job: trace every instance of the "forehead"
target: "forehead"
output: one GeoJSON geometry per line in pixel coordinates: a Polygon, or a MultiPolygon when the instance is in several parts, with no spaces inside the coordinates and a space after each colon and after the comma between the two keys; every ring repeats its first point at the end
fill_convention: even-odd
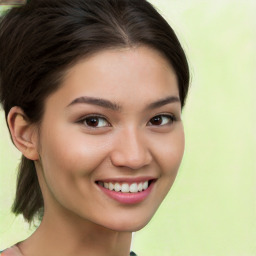
{"type": "Polygon", "coordinates": [[[157,98],[162,98],[171,95],[179,96],[177,80],[175,72],[167,60],[157,50],[144,46],[133,48],[111,49],[101,51],[87,58],[83,59],[68,70],[61,87],[52,95],[48,98],[56,103],[57,98],[62,100],[60,102],[68,104],[76,98],[83,96],[105,98],[128,105],[135,101],[146,102],[154,101],[157,98]]]}

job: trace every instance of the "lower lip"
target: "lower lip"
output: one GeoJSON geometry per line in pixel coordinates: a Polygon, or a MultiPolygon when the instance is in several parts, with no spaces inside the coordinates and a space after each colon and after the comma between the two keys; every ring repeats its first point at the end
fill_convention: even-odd
{"type": "Polygon", "coordinates": [[[149,195],[153,188],[155,181],[152,181],[147,189],[143,191],[135,193],[128,193],[118,192],[111,190],[105,188],[97,184],[100,189],[108,196],[113,199],[123,204],[134,204],[139,203],[146,199],[149,195]]]}

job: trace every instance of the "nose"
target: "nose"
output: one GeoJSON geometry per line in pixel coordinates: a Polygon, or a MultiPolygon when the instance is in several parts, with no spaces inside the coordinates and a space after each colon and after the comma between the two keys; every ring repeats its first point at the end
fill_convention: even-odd
{"type": "Polygon", "coordinates": [[[143,131],[136,131],[136,129],[127,129],[127,130],[120,132],[115,139],[115,143],[114,143],[110,158],[113,165],[120,167],[126,167],[132,169],[139,169],[145,166],[149,165],[152,160],[152,155],[148,146],[146,142],[145,136],[142,135],[143,131]]]}

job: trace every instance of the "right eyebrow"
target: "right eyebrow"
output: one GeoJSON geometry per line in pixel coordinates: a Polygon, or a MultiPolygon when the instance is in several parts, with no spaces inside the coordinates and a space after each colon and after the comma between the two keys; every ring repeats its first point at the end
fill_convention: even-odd
{"type": "Polygon", "coordinates": [[[116,111],[121,111],[121,106],[116,103],[110,101],[105,99],[92,97],[84,96],[82,97],[77,98],[70,103],[67,107],[68,107],[72,105],[84,103],[85,104],[90,104],[106,108],[116,111]]]}

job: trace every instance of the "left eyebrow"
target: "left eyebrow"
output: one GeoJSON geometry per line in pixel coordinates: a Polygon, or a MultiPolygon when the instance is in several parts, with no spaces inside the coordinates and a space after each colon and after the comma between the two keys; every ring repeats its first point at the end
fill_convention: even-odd
{"type": "Polygon", "coordinates": [[[179,97],[174,96],[170,96],[168,97],[167,97],[163,99],[161,99],[149,104],[146,108],[146,109],[150,110],[161,107],[168,104],[173,103],[180,103],[180,101],[179,97]]]}

